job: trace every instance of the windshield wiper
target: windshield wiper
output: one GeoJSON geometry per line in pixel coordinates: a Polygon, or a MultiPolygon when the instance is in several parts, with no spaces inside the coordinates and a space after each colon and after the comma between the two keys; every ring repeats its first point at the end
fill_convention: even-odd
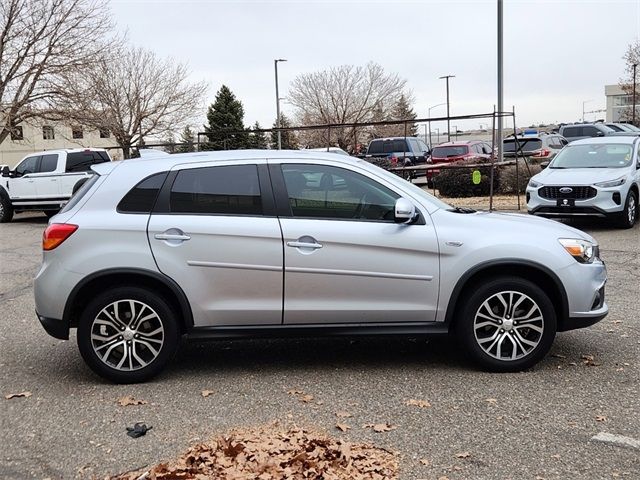
{"type": "Polygon", "coordinates": [[[477,211],[475,209],[464,207],[455,207],[451,209],[448,210],[455,213],[461,213],[465,214],[474,213],[477,211]]]}

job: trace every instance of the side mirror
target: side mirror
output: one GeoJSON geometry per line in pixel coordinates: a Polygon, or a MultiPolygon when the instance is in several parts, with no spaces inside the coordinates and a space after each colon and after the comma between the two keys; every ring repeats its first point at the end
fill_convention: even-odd
{"type": "Polygon", "coordinates": [[[548,167],[550,162],[546,161],[547,162],[541,162],[540,165],[541,168],[544,169],[548,167]]]}
{"type": "Polygon", "coordinates": [[[394,211],[394,219],[396,223],[402,223],[407,224],[411,223],[416,220],[417,216],[416,208],[408,199],[402,198],[397,199],[395,204],[394,211]]]}
{"type": "Polygon", "coordinates": [[[2,177],[9,177],[10,175],[10,169],[7,165],[3,166],[1,171],[0,172],[2,177]]]}

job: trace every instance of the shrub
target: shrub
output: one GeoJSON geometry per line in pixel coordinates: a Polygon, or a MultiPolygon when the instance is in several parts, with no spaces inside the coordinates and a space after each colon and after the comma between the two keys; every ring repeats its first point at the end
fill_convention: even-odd
{"type": "MultiPolygon", "coordinates": [[[[440,195],[454,198],[463,197],[482,196],[489,195],[490,191],[490,160],[482,160],[474,159],[457,161],[452,165],[459,165],[488,164],[484,166],[465,168],[448,168],[442,169],[438,175],[434,177],[434,183],[440,195]],[[479,170],[481,175],[481,181],[477,185],[472,182],[472,175],[475,170],[479,170]]],[[[498,191],[499,180],[498,176],[499,170],[497,167],[494,172],[494,192],[498,191]]]]}
{"type": "MultiPolygon", "coordinates": [[[[500,184],[499,192],[505,194],[516,194],[516,169],[515,165],[511,165],[502,168],[500,172],[500,184]]],[[[525,193],[527,184],[532,176],[538,173],[543,169],[538,165],[529,165],[529,172],[526,166],[521,163],[518,166],[518,186],[519,193],[525,193]]]]}

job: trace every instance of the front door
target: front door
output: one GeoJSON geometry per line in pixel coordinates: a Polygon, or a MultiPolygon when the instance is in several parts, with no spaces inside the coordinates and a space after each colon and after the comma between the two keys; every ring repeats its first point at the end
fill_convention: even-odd
{"type": "Polygon", "coordinates": [[[33,177],[38,167],[40,156],[32,156],[24,159],[16,166],[15,171],[16,177],[9,179],[9,192],[11,200],[33,200],[37,199],[36,182],[33,177]]]}
{"type": "Polygon", "coordinates": [[[189,166],[170,173],[169,179],[170,191],[163,190],[148,225],[148,239],[159,269],[178,283],[184,291],[191,305],[196,326],[255,325],[282,324],[283,273],[282,268],[282,238],[277,217],[269,210],[269,195],[273,204],[265,161],[261,164],[235,165],[217,162],[216,166],[189,166]]]}
{"type": "Polygon", "coordinates": [[[434,229],[426,212],[421,213],[420,220],[412,225],[398,224],[393,221],[395,200],[401,195],[381,179],[367,176],[349,169],[315,163],[311,164],[282,163],[271,167],[272,177],[281,175],[287,190],[285,201],[290,205],[290,214],[280,217],[284,241],[285,284],[284,291],[284,324],[386,323],[435,321],[439,279],[438,245],[434,229]]]}

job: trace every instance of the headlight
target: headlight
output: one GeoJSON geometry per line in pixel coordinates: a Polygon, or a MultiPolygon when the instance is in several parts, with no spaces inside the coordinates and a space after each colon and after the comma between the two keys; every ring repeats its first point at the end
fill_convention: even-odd
{"type": "Polygon", "coordinates": [[[617,179],[609,181],[597,183],[594,184],[595,186],[603,188],[607,188],[619,186],[624,184],[626,180],[626,176],[624,176],[617,179]]]}
{"type": "Polygon", "coordinates": [[[532,188],[537,188],[541,186],[542,184],[537,182],[533,180],[529,180],[528,186],[532,188]]]}
{"type": "Polygon", "coordinates": [[[581,263],[592,263],[599,255],[599,246],[587,240],[579,239],[565,239],[561,238],[559,241],[566,251],[577,261],[581,263]]]}

